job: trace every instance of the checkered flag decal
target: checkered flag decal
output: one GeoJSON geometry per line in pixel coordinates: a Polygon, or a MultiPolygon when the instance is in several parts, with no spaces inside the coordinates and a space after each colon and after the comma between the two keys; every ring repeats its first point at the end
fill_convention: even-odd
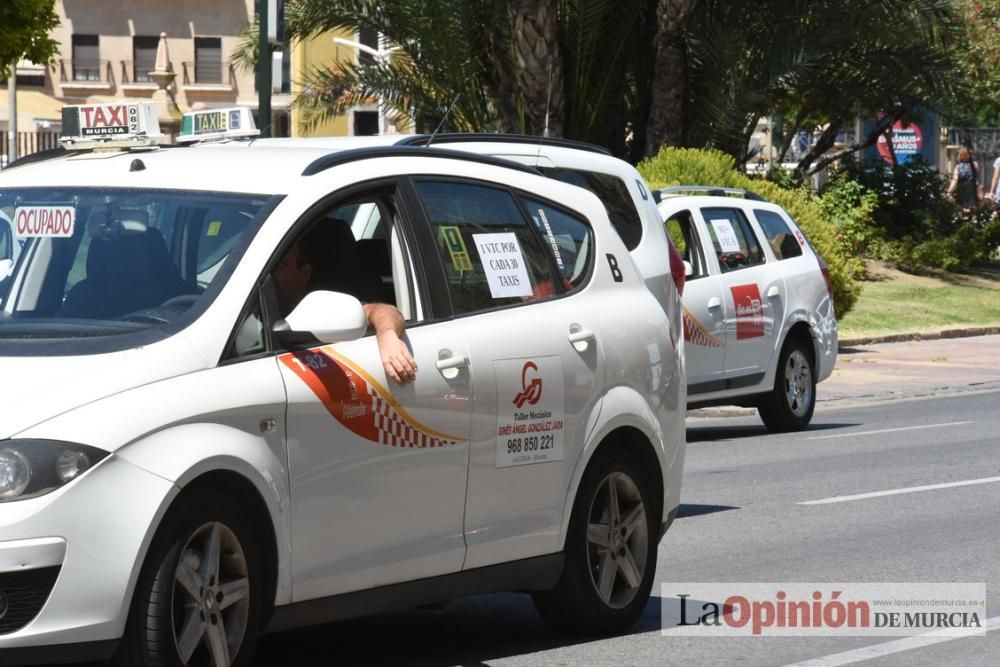
{"type": "Polygon", "coordinates": [[[715,348],[719,348],[723,347],[723,343],[709,334],[692,314],[685,308],[683,308],[683,321],[684,337],[685,341],[692,344],[715,348]]]}
{"type": "Polygon", "coordinates": [[[456,440],[445,440],[431,436],[410,426],[396,411],[389,402],[383,399],[369,384],[368,388],[375,425],[378,435],[378,442],[385,445],[404,448],[430,448],[456,445],[456,440]]]}

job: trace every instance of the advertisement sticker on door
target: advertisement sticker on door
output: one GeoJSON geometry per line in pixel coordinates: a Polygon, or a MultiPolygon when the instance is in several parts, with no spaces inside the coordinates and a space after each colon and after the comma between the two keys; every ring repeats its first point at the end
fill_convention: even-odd
{"type": "Polygon", "coordinates": [[[559,356],[538,357],[493,361],[497,383],[498,411],[496,453],[496,468],[564,460],[563,441],[565,410],[562,361],[559,356]]]}

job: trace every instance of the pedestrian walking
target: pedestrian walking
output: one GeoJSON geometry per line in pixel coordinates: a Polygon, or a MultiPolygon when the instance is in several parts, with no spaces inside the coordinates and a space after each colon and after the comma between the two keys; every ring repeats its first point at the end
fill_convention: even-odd
{"type": "Polygon", "coordinates": [[[977,205],[982,201],[984,195],[982,186],[979,180],[979,166],[974,160],[971,149],[962,146],[958,156],[958,161],[953,170],[951,180],[947,191],[948,195],[954,199],[959,206],[967,208],[977,205]]]}
{"type": "Polygon", "coordinates": [[[993,163],[993,171],[991,183],[989,190],[986,196],[996,202],[998,201],[998,181],[1000,181],[1000,156],[998,156],[993,163]]]}

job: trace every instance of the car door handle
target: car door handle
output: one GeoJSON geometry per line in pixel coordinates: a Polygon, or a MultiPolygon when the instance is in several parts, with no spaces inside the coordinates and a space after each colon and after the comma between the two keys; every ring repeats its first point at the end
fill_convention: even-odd
{"type": "Polygon", "coordinates": [[[578,352],[582,352],[586,350],[591,342],[595,340],[596,336],[594,331],[575,323],[570,325],[570,329],[568,337],[569,341],[578,352]]]}
{"type": "Polygon", "coordinates": [[[707,308],[712,309],[716,309],[721,308],[722,303],[720,298],[716,297],[711,297],[707,304],[707,308]]]}
{"type": "Polygon", "coordinates": [[[468,360],[465,356],[455,355],[449,350],[443,348],[438,355],[439,357],[435,364],[436,367],[446,380],[453,380],[458,377],[460,370],[468,366],[468,360]]]}
{"type": "Polygon", "coordinates": [[[468,363],[468,359],[461,356],[448,356],[443,358],[439,358],[435,365],[438,370],[442,371],[454,369],[459,369],[467,367],[468,363]]]}
{"type": "Polygon", "coordinates": [[[780,290],[777,285],[773,285],[768,289],[766,294],[767,298],[776,298],[780,296],[780,290]]]}

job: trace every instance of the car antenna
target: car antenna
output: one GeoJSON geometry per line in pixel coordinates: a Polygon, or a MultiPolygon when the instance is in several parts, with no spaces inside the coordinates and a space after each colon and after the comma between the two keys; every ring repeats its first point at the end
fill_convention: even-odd
{"type": "Polygon", "coordinates": [[[452,112],[463,93],[459,92],[433,132],[426,142],[425,147],[430,147],[434,139],[443,126],[449,116],[452,112]]]}
{"type": "Polygon", "coordinates": [[[552,87],[552,66],[550,61],[548,69],[548,75],[547,96],[543,132],[539,142],[535,168],[537,169],[540,162],[542,146],[542,140],[549,137],[549,127],[550,107],[552,87]]]}

